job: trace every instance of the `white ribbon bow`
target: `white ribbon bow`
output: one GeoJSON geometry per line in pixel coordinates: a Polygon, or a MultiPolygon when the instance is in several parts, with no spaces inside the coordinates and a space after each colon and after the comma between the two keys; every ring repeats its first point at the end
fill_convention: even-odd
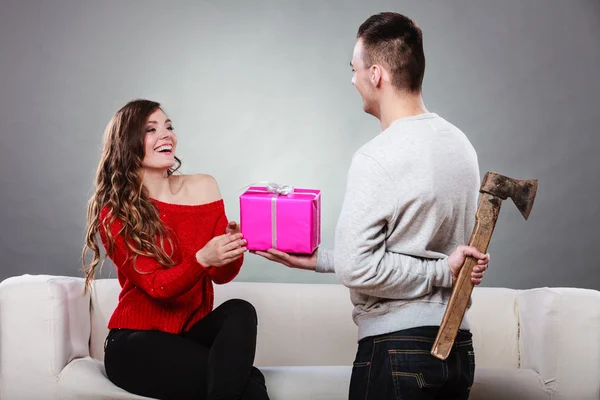
{"type": "Polygon", "coordinates": [[[294,187],[289,185],[281,185],[276,183],[272,183],[270,182],[268,183],[267,183],[266,187],[269,192],[279,194],[277,195],[282,195],[286,196],[290,194],[294,193],[294,187]]]}

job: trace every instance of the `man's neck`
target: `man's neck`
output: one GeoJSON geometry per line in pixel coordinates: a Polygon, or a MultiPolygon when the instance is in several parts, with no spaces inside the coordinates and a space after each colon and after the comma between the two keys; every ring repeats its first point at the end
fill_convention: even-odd
{"type": "Polygon", "coordinates": [[[380,110],[379,119],[381,123],[382,131],[386,130],[393,122],[404,118],[419,115],[428,112],[423,102],[421,93],[403,93],[399,94],[394,92],[389,94],[383,98],[380,104],[380,110]]]}

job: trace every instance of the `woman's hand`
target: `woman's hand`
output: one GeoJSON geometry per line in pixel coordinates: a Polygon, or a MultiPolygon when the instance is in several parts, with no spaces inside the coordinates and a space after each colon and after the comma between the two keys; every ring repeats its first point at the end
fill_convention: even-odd
{"type": "Polygon", "coordinates": [[[230,221],[228,224],[227,228],[226,226],[226,233],[235,234],[241,233],[241,229],[239,223],[238,225],[235,221],[230,221]]]}
{"type": "Polygon", "coordinates": [[[243,235],[238,231],[238,233],[232,233],[228,232],[223,235],[215,237],[208,242],[203,248],[196,253],[196,258],[198,263],[206,267],[214,266],[219,267],[227,264],[240,258],[247,249],[246,246],[247,242],[243,239],[243,235]]]}

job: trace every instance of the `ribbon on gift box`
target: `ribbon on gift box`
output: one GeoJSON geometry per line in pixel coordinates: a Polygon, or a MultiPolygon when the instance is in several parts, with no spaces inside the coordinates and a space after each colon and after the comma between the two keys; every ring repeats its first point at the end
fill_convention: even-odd
{"type": "Polygon", "coordinates": [[[248,185],[244,189],[252,187],[257,188],[263,189],[265,190],[250,189],[245,192],[254,193],[273,193],[271,204],[271,218],[272,248],[277,249],[277,207],[276,209],[277,198],[281,195],[286,196],[295,193],[312,195],[316,197],[315,193],[299,190],[289,185],[283,185],[271,182],[262,182],[256,185],[265,184],[265,186],[255,186],[255,184],[248,185]]]}

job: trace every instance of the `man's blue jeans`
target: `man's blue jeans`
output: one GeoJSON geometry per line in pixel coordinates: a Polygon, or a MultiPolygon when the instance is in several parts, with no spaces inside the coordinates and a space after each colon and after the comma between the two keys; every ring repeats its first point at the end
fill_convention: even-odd
{"type": "Polygon", "coordinates": [[[474,380],[475,359],[471,333],[467,331],[459,331],[455,343],[448,358],[442,361],[432,356],[430,352],[439,328],[435,325],[404,330],[382,335],[364,338],[359,343],[351,378],[349,400],[467,400],[474,380]]]}

